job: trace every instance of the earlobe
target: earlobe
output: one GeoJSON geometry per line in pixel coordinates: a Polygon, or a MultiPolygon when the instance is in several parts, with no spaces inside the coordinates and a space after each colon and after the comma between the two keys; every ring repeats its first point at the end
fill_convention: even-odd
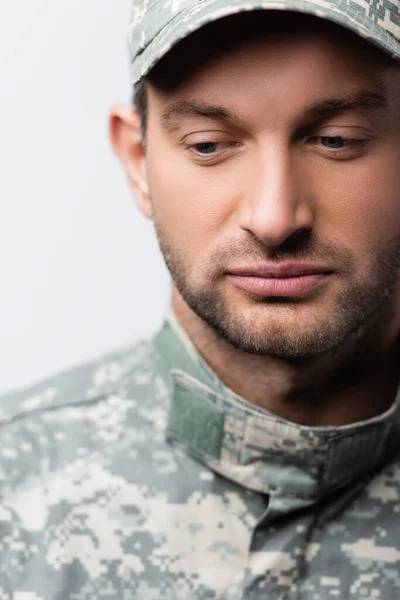
{"type": "Polygon", "coordinates": [[[142,132],[140,115],[137,111],[128,106],[118,105],[111,110],[109,129],[111,142],[115,153],[119,159],[127,175],[130,187],[140,210],[147,218],[152,219],[152,207],[149,186],[147,176],[146,160],[143,136],[142,132]]]}

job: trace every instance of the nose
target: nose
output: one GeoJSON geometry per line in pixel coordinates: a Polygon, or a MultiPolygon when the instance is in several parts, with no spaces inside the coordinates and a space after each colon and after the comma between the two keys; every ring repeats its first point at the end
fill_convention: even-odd
{"type": "Polygon", "coordinates": [[[312,228],[314,220],[314,213],[310,198],[303,187],[304,177],[300,177],[298,157],[291,156],[290,149],[274,146],[259,152],[257,160],[253,162],[243,187],[240,217],[240,227],[250,232],[261,240],[267,246],[274,247],[282,244],[295,233],[312,228]]]}

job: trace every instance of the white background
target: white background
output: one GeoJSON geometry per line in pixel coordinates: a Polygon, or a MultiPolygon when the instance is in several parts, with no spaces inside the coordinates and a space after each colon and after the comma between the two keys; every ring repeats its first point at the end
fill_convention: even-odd
{"type": "Polygon", "coordinates": [[[0,391],[23,387],[64,369],[154,333],[160,325],[170,297],[170,279],[159,250],[152,223],[140,214],[131,195],[122,170],[112,152],[108,137],[108,113],[114,102],[130,102],[131,93],[126,35],[131,0],[3,0],[0,4],[0,278],[0,391]]]}

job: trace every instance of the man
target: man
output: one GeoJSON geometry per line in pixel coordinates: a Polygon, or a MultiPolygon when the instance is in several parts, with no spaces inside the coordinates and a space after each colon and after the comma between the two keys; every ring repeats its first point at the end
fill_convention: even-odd
{"type": "Polygon", "coordinates": [[[164,324],[156,336],[24,391],[2,398],[0,598],[22,600],[157,599],[289,600],[362,599],[397,600],[400,596],[400,370],[399,366],[400,296],[400,9],[398,0],[328,0],[246,3],[235,0],[148,1],[134,5],[130,36],[136,107],[115,106],[110,121],[111,138],[143,215],[153,220],[159,243],[172,277],[172,300],[164,324]]]}

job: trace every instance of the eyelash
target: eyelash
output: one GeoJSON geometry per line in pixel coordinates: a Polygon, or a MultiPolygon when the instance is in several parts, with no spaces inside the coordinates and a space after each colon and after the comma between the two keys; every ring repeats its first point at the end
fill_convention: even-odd
{"type": "Polygon", "coordinates": [[[223,151],[210,154],[200,154],[196,153],[196,148],[200,146],[224,144],[227,146],[238,146],[239,144],[235,142],[220,142],[207,141],[203,142],[199,142],[195,144],[189,144],[187,147],[188,150],[192,151],[195,155],[196,156],[201,159],[206,160],[221,154],[223,151]]]}
{"type": "MultiPolygon", "coordinates": [[[[316,140],[329,139],[339,139],[345,144],[344,148],[340,148],[337,150],[343,150],[346,146],[349,147],[359,146],[368,141],[364,138],[347,138],[343,136],[316,136],[312,138],[310,138],[311,140],[316,139],[316,140]]],[[[336,149],[331,149],[334,150],[336,149]]]]}
{"type": "MultiPolygon", "coordinates": [[[[368,139],[360,138],[348,138],[341,136],[315,136],[309,139],[310,141],[314,140],[339,139],[344,143],[344,147],[336,149],[330,149],[325,147],[328,151],[338,155],[347,148],[355,147],[359,147],[366,143],[368,139]]],[[[218,145],[219,144],[225,144],[228,146],[236,146],[240,144],[233,142],[217,142],[207,141],[205,142],[199,142],[195,144],[191,144],[187,145],[187,149],[195,155],[199,159],[205,162],[211,160],[216,157],[221,155],[224,151],[216,152],[209,154],[202,154],[195,152],[197,147],[212,144],[218,145]]]]}

